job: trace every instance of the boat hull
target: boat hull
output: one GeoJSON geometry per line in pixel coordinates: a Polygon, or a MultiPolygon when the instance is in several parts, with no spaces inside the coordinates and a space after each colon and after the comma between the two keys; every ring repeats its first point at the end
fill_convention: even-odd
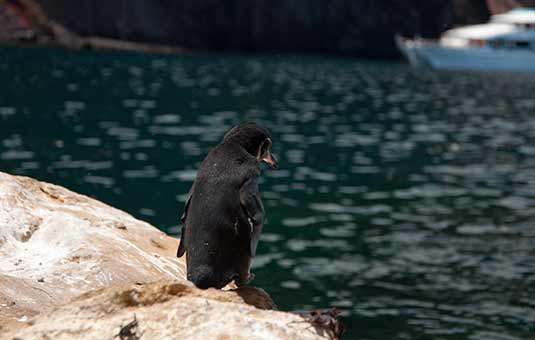
{"type": "Polygon", "coordinates": [[[518,50],[496,49],[485,47],[456,48],[444,46],[437,41],[421,40],[417,39],[413,40],[396,37],[396,43],[402,52],[412,65],[419,66],[427,66],[436,69],[465,70],[491,70],[506,71],[529,72],[535,72],[535,51],[529,50],[518,50]]]}

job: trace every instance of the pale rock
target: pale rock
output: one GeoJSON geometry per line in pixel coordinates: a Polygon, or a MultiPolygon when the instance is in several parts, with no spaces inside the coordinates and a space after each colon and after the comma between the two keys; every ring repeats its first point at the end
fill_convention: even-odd
{"type": "Polygon", "coordinates": [[[127,214],[88,197],[74,193],[62,187],[23,177],[13,176],[0,172],[0,339],[119,339],[119,331],[135,319],[137,326],[130,330],[145,339],[322,339],[330,337],[326,331],[314,327],[300,315],[272,310],[275,306],[269,295],[261,289],[250,287],[222,290],[200,290],[185,279],[185,264],[183,258],[176,259],[178,240],[127,214]]]}

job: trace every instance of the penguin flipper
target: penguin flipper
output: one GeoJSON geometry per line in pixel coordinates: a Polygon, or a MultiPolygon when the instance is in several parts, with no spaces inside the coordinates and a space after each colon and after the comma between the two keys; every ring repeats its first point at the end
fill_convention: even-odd
{"type": "Polygon", "coordinates": [[[185,239],[186,227],[187,226],[183,225],[181,231],[181,237],[179,242],[179,246],[177,252],[177,257],[179,258],[183,256],[186,250],[185,243],[186,242],[185,239]]]}
{"type": "Polygon", "coordinates": [[[258,182],[259,177],[255,176],[255,177],[250,178],[244,182],[240,189],[240,201],[241,205],[249,219],[251,224],[250,247],[250,255],[254,258],[263,226],[264,216],[264,208],[260,198],[258,182]]]}
{"type": "Polygon", "coordinates": [[[186,245],[185,247],[186,239],[185,240],[186,232],[186,223],[187,215],[192,195],[194,188],[195,182],[190,189],[184,208],[184,211],[181,217],[181,221],[183,224],[181,231],[181,236],[179,246],[177,252],[177,257],[182,257],[184,254],[186,250],[186,245]]]}
{"type": "Polygon", "coordinates": [[[195,185],[195,182],[194,182],[189,190],[187,200],[186,200],[183,213],[181,217],[181,222],[185,224],[189,207],[194,189],[195,185]]]}

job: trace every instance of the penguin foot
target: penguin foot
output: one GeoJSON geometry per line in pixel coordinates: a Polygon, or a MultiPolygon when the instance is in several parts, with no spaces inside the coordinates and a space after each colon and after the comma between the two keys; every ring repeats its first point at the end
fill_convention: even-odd
{"type": "Polygon", "coordinates": [[[235,283],[237,287],[242,287],[248,284],[253,280],[254,280],[255,276],[253,273],[248,273],[248,276],[244,279],[241,278],[243,277],[237,277],[239,278],[235,279],[235,283]]]}

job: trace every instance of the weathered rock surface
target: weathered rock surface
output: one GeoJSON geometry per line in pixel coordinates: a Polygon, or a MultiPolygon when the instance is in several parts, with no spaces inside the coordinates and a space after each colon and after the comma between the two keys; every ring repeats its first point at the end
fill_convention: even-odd
{"type": "Polygon", "coordinates": [[[144,285],[115,286],[84,295],[68,304],[62,306],[31,321],[27,325],[0,335],[4,339],[18,338],[25,339],[112,339],[129,323],[136,320],[137,326],[130,331],[144,339],[323,339],[322,332],[313,328],[299,316],[272,310],[263,310],[244,303],[239,291],[221,291],[213,289],[202,291],[186,283],[174,283],[156,283],[144,285]]]}
{"type": "Polygon", "coordinates": [[[0,339],[73,339],[112,339],[125,326],[136,318],[137,329],[130,329],[148,339],[227,339],[321,339],[329,335],[311,327],[301,316],[272,310],[275,305],[263,290],[251,287],[222,291],[213,289],[199,290],[185,279],[185,263],[175,257],[177,241],[148,224],[93,199],[72,192],[64,188],[32,179],[0,173],[0,339]]]}
{"type": "Polygon", "coordinates": [[[58,186],[22,177],[15,177],[0,172],[0,318],[19,318],[36,314],[48,306],[61,304],[85,292],[114,284],[180,279],[184,278],[185,264],[175,257],[177,241],[149,225],[125,213],[82,195],[76,194],[58,186]]]}

